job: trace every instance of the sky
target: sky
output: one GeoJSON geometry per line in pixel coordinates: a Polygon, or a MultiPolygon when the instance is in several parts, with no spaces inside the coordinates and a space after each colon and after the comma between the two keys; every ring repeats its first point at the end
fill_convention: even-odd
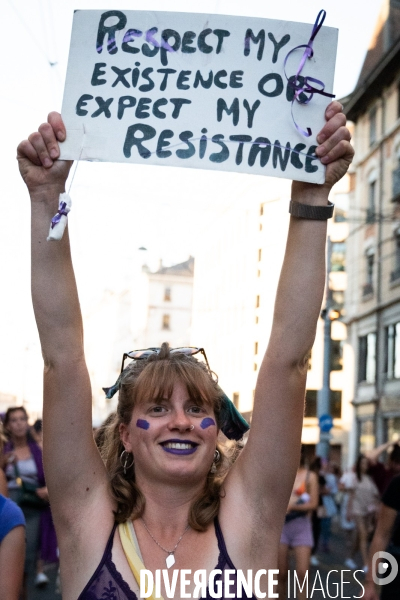
{"type": "MultiPolygon", "coordinates": [[[[31,307],[29,285],[29,198],[18,173],[15,152],[18,143],[36,129],[51,110],[60,110],[67,64],[73,9],[110,9],[110,3],[97,0],[6,0],[3,9],[0,109],[2,143],[0,147],[3,190],[0,206],[0,334],[3,342],[0,348],[0,392],[16,395],[18,399],[41,394],[40,349],[31,307]]],[[[206,220],[223,211],[230,194],[246,190],[254,176],[176,168],[117,164],[102,164],[79,162],[71,190],[74,220],[71,229],[73,252],[84,315],[90,313],[104,290],[115,294],[125,287],[127,268],[145,259],[153,268],[161,258],[167,264],[183,261],[203,243],[206,220]],[[129,193],[134,181],[135,194],[129,193]],[[137,250],[145,246],[147,252],[137,250]]],[[[200,3],[184,0],[139,0],[112,5],[113,9],[158,10],[227,14],[299,21],[312,24],[321,8],[327,10],[326,25],[340,29],[334,90],[337,98],[344,97],[354,89],[381,6],[380,0],[295,1],[291,0],[270,1],[204,0],[200,3]]]]}

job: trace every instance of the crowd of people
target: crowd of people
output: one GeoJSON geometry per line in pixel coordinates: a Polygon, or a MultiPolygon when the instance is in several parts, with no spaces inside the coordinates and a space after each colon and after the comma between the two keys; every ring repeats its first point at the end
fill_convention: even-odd
{"type": "MultiPolygon", "coordinates": [[[[396,556],[400,554],[400,445],[388,442],[364,455],[359,456],[353,468],[343,473],[337,464],[315,457],[308,466],[302,452],[281,536],[278,567],[279,571],[279,597],[285,598],[290,551],[292,551],[298,578],[303,580],[310,566],[318,567],[329,552],[332,522],[343,531],[346,542],[343,557],[343,568],[365,571],[366,598],[377,600],[378,596],[371,575],[371,557],[376,551],[388,549],[396,556]],[[389,451],[386,461],[382,461],[382,453],[389,451]]],[[[27,599],[27,584],[29,577],[35,586],[43,587],[49,582],[44,569],[46,563],[58,563],[56,537],[45,484],[42,461],[42,419],[29,426],[28,416],[24,407],[11,407],[1,416],[0,425],[0,575],[4,575],[5,565],[11,577],[5,588],[7,578],[3,578],[0,599],[27,599]],[[15,564],[16,569],[9,569],[9,564],[15,564]]],[[[108,428],[115,418],[115,412],[93,433],[98,449],[103,452],[108,428]]],[[[389,587],[383,588],[382,598],[391,599],[389,587]]],[[[395,594],[400,591],[394,586],[395,594]]],[[[299,590],[299,599],[303,592],[299,590]]]]}
{"type": "Polygon", "coordinates": [[[21,592],[23,600],[27,598],[28,585],[33,583],[37,587],[45,586],[49,581],[44,569],[45,563],[53,563],[58,560],[56,535],[52,517],[44,474],[42,455],[42,419],[37,420],[33,425],[29,424],[28,414],[23,406],[9,408],[1,417],[0,488],[0,506],[3,510],[0,514],[0,526],[3,530],[3,538],[0,547],[0,558],[7,545],[9,553],[3,564],[13,564],[13,555],[17,557],[15,569],[6,569],[13,577],[6,595],[3,589],[3,580],[6,576],[5,571],[0,568],[2,587],[0,598],[18,599],[21,592]],[[18,580],[22,579],[22,588],[18,580]]]}
{"type": "MultiPolygon", "coordinates": [[[[316,457],[307,468],[303,454],[297,474],[280,542],[279,580],[281,597],[285,597],[289,564],[288,559],[289,551],[293,550],[296,571],[302,581],[310,566],[318,567],[324,561],[324,555],[329,554],[332,520],[341,531],[345,541],[343,553],[343,568],[364,572],[368,598],[374,600],[378,598],[371,571],[377,567],[372,564],[372,557],[376,551],[387,550],[400,562],[400,445],[389,441],[364,455],[360,453],[353,468],[343,473],[338,465],[316,457]],[[380,456],[390,449],[386,462],[380,456]]],[[[399,577],[392,584],[383,588],[382,598],[389,600],[400,597],[399,577]]],[[[299,590],[299,599],[306,592],[299,590]]]]}

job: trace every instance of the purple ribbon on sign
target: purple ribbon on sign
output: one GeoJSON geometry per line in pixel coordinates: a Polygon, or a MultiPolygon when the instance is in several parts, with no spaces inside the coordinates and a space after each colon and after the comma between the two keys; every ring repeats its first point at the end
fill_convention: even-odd
{"type": "Polygon", "coordinates": [[[297,130],[306,137],[310,137],[313,133],[308,126],[306,131],[301,128],[295,121],[293,113],[293,107],[295,100],[301,104],[309,104],[315,93],[332,98],[336,95],[324,92],[325,84],[321,81],[310,76],[302,77],[303,83],[298,82],[299,77],[307,59],[312,58],[314,53],[313,48],[313,43],[318,33],[321,28],[326,16],[326,10],[321,10],[318,14],[308,43],[293,48],[287,55],[284,61],[284,72],[289,85],[294,91],[294,95],[291,106],[291,112],[293,121],[297,130]],[[286,66],[289,56],[294,52],[301,48],[305,48],[295,76],[290,78],[286,75],[286,66]],[[314,87],[316,85],[321,87],[314,87]]]}
{"type": "Polygon", "coordinates": [[[60,202],[59,208],[55,216],[52,218],[51,223],[51,228],[52,230],[55,226],[55,225],[59,223],[61,219],[61,216],[67,216],[69,211],[66,202],[60,202]]]}

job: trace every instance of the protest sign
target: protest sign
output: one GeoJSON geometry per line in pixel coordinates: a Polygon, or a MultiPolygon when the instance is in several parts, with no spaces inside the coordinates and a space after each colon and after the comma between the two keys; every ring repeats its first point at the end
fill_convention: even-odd
{"type": "MultiPolygon", "coordinates": [[[[324,183],[325,168],[315,156],[316,136],[323,125],[325,108],[332,99],[316,92],[308,104],[296,101],[294,83],[303,88],[308,76],[314,88],[332,92],[338,30],[323,26],[309,43],[314,25],[250,17],[164,12],[82,10],[75,12],[62,111],[68,137],[61,150],[61,158],[178,166],[268,175],[318,183],[324,183]],[[304,45],[313,45],[313,56],[304,58],[304,45]],[[299,66],[303,58],[304,65],[299,75],[299,66]]],[[[298,91],[299,100],[307,100],[311,95],[298,91]]]]}

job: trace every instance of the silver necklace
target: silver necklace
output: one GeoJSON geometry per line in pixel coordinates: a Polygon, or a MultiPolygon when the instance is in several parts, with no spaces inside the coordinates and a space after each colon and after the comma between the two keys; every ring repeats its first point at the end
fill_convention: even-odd
{"type": "Polygon", "coordinates": [[[157,541],[148,528],[142,517],[141,520],[146,530],[155,543],[165,552],[168,554],[166,561],[166,565],[168,569],[174,565],[176,561],[175,560],[174,554],[177,548],[183,537],[188,530],[190,526],[188,524],[172,550],[169,550],[165,548],[157,541]]]}

